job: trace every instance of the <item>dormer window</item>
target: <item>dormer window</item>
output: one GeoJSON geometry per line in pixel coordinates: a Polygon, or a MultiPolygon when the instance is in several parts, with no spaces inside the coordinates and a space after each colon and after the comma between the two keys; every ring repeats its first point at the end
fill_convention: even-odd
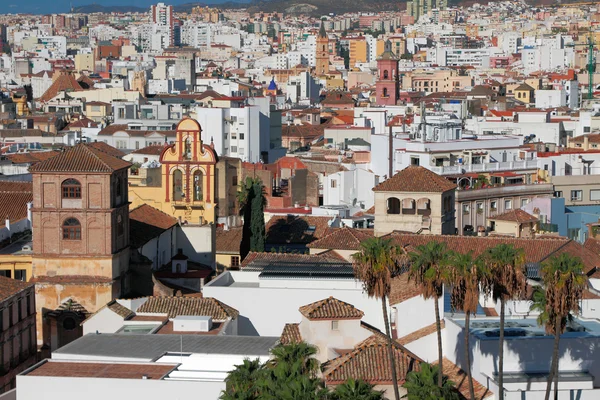
{"type": "Polygon", "coordinates": [[[68,179],[62,182],[62,199],[81,199],[81,186],[80,182],[75,179],[68,179]]]}

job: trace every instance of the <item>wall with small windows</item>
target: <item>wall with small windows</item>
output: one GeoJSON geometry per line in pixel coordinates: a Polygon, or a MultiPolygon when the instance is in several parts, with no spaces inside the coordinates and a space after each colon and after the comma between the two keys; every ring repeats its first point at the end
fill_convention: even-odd
{"type": "MultiPolygon", "coordinates": [[[[0,301],[0,394],[15,387],[15,376],[37,362],[36,317],[35,289],[33,285],[22,284],[26,288],[0,301]]],[[[1,281],[9,278],[0,278],[1,281]]]]}
{"type": "Polygon", "coordinates": [[[310,320],[303,316],[299,326],[300,333],[304,341],[317,347],[318,351],[315,357],[322,363],[338,356],[334,349],[353,349],[357,344],[371,336],[372,332],[362,327],[360,319],[310,320]]]}

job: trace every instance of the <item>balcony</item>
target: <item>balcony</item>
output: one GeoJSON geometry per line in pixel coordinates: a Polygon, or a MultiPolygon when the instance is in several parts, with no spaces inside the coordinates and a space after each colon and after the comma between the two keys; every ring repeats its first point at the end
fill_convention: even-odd
{"type": "Polygon", "coordinates": [[[486,172],[509,171],[532,169],[537,169],[537,160],[524,160],[520,161],[498,162],[449,166],[432,166],[428,168],[439,175],[458,175],[473,172],[486,172]]]}
{"type": "Polygon", "coordinates": [[[539,184],[528,184],[506,185],[501,185],[493,187],[479,189],[459,190],[456,193],[456,201],[459,202],[481,199],[500,198],[502,197],[526,195],[541,195],[545,194],[552,195],[554,192],[554,188],[553,184],[547,183],[541,183],[539,184]]]}

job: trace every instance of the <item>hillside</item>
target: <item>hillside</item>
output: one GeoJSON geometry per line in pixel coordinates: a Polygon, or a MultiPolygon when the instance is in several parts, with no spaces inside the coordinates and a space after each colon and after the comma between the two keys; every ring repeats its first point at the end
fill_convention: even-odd
{"type": "Polygon", "coordinates": [[[100,13],[123,12],[121,13],[130,12],[147,12],[149,9],[133,6],[106,6],[99,4],[93,4],[86,5],[74,7],[74,11],[77,13],[83,13],[87,14],[96,13],[100,13]]]}

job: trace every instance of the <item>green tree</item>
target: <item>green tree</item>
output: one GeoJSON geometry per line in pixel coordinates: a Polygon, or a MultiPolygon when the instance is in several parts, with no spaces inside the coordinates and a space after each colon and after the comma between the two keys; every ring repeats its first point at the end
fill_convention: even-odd
{"type": "Polygon", "coordinates": [[[499,341],[498,368],[498,382],[499,392],[498,397],[503,398],[504,391],[503,384],[504,338],[505,310],[505,303],[519,294],[526,288],[526,277],[524,268],[525,262],[525,257],[522,249],[516,249],[513,245],[501,244],[495,247],[488,249],[484,256],[485,263],[490,272],[490,279],[487,283],[486,292],[490,292],[494,301],[500,302],[500,318],[499,341]]]}
{"type": "Polygon", "coordinates": [[[265,375],[263,365],[259,359],[251,360],[245,359],[242,364],[236,365],[234,370],[230,372],[225,380],[226,385],[226,389],[221,395],[220,400],[258,400],[260,392],[259,386],[265,375]]]}
{"type": "Polygon", "coordinates": [[[443,375],[440,369],[439,365],[431,365],[423,362],[420,366],[420,371],[410,371],[403,386],[407,390],[407,394],[403,397],[409,400],[458,400],[459,396],[455,389],[454,384],[448,377],[443,375]],[[441,386],[436,382],[442,381],[441,386]]]}
{"type": "Polygon", "coordinates": [[[241,185],[240,189],[237,194],[237,198],[239,206],[240,214],[243,217],[244,223],[242,231],[242,239],[240,245],[240,255],[243,260],[250,251],[263,252],[265,249],[265,235],[264,208],[266,201],[262,181],[258,178],[254,178],[247,177],[241,185]]]}
{"type": "Polygon", "coordinates": [[[259,360],[246,360],[229,373],[226,379],[226,388],[221,395],[220,400],[305,400],[321,400],[326,398],[327,391],[322,380],[317,376],[320,368],[319,362],[314,357],[317,351],[314,346],[302,342],[286,345],[279,345],[271,350],[272,359],[265,364],[261,364],[259,360]]]}
{"type": "Polygon", "coordinates": [[[549,400],[552,383],[554,378],[554,399],[558,400],[558,392],[559,348],[560,336],[565,330],[571,312],[577,313],[582,296],[587,284],[587,279],[583,272],[584,270],[583,263],[579,257],[574,257],[566,253],[551,258],[542,264],[541,275],[545,288],[545,294],[543,304],[544,312],[540,317],[545,320],[545,329],[548,334],[554,335],[554,342],[551,367],[546,389],[545,400],[549,400]]]}
{"type": "MultiPolygon", "coordinates": [[[[445,243],[431,241],[424,245],[417,246],[416,251],[410,254],[412,265],[409,274],[409,278],[422,288],[424,299],[434,299],[434,309],[435,315],[438,346],[438,364],[443,367],[443,358],[440,315],[439,306],[439,300],[443,293],[443,286],[448,280],[447,267],[446,269],[448,251],[445,243]]],[[[438,375],[438,386],[442,388],[442,374],[438,375]]]]}
{"type": "Polygon", "coordinates": [[[375,390],[373,385],[361,380],[348,379],[347,381],[337,386],[330,397],[333,400],[384,400],[383,392],[375,390]]]}
{"type": "Polygon", "coordinates": [[[448,258],[448,265],[450,269],[451,295],[451,303],[453,308],[463,311],[465,314],[465,333],[464,337],[465,345],[465,352],[466,370],[468,378],[469,392],[472,399],[475,399],[473,380],[471,370],[470,347],[469,341],[470,333],[470,316],[476,312],[479,303],[480,287],[480,283],[484,288],[489,278],[488,271],[484,263],[477,259],[474,259],[471,252],[464,254],[455,252],[451,252],[448,258]]]}
{"type": "Polygon", "coordinates": [[[388,315],[387,300],[391,290],[391,282],[392,278],[400,269],[400,261],[403,257],[403,251],[397,246],[392,244],[391,240],[375,237],[368,239],[361,244],[361,251],[353,255],[353,266],[355,277],[362,282],[363,288],[369,297],[374,297],[381,300],[386,334],[389,359],[391,369],[395,399],[399,400],[399,395],[395,360],[394,355],[388,315]]]}

